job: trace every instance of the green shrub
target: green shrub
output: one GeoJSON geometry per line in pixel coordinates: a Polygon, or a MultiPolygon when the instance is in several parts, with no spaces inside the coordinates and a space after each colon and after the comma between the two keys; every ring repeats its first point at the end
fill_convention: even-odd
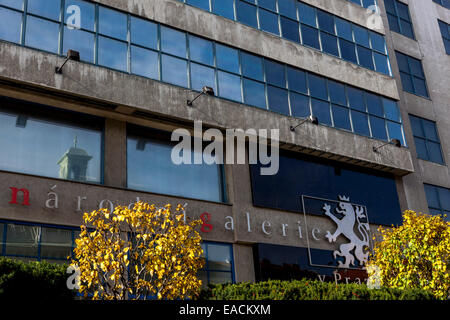
{"type": "Polygon", "coordinates": [[[322,282],[318,280],[294,280],[290,281],[272,280],[255,283],[248,283],[228,284],[210,285],[208,289],[203,290],[199,298],[203,300],[416,300],[435,299],[431,293],[417,289],[406,290],[382,288],[378,289],[370,289],[364,284],[336,284],[333,282],[322,282]]]}
{"type": "Polygon", "coordinates": [[[75,293],[67,288],[66,282],[69,275],[65,273],[68,266],[64,265],[51,264],[47,262],[31,262],[27,263],[17,260],[4,258],[0,258],[0,299],[17,299],[62,300],[74,299],[75,293]]]}

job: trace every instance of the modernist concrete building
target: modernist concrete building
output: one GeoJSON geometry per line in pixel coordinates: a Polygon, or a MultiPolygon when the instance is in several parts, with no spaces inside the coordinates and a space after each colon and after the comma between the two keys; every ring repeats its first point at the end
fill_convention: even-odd
{"type": "Polygon", "coordinates": [[[266,0],[96,0],[0,0],[0,256],[61,262],[71,253],[83,213],[101,207],[111,208],[141,200],[160,205],[185,205],[188,218],[202,218],[201,232],[207,264],[201,274],[206,283],[256,281],[271,278],[295,278],[308,277],[341,281],[363,281],[365,277],[361,267],[378,225],[401,224],[401,211],[408,209],[439,214],[450,212],[450,112],[450,12],[447,0],[266,0]],[[179,128],[192,132],[200,120],[204,131],[225,133],[227,129],[254,130],[262,139],[264,130],[277,130],[279,153],[276,175],[261,175],[268,162],[248,163],[174,164],[170,156],[177,141],[171,141],[171,133],[179,128]],[[205,86],[215,91],[198,97],[205,86]],[[186,103],[197,97],[190,107],[186,103]]]}

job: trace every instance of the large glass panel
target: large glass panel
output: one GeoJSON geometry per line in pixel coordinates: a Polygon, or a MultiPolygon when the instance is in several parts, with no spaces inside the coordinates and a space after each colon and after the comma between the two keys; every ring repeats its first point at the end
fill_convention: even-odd
{"type": "Polygon", "coordinates": [[[357,47],[359,62],[360,65],[369,69],[374,70],[374,65],[372,56],[372,52],[371,50],[359,45],[357,47]]]}
{"type": "Polygon", "coordinates": [[[177,58],[163,54],[162,57],[162,81],[170,83],[176,85],[184,87],[188,87],[187,66],[187,61],[182,59],[177,58]]]}
{"type": "Polygon", "coordinates": [[[65,54],[69,49],[78,51],[80,54],[80,60],[92,63],[94,63],[94,55],[95,39],[95,35],[92,33],[78,29],[70,29],[65,25],[64,30],[63,53],[65,54]]]}
{"type": "Polygon", "coordinates": [[[127,71],[127,43],[123,42],[100,36],[99,35],[98,42],[98,61],[99,65],[105,66],[114,69],[122,71],[127,71]]]}
{"type": "Polygon", "coordinates": [[[336,105],[332,105],[332,109],[334,125],[335,127],[351,131],[350,117],[348,108],[341,107],[336,105]]]}
{"type": "Polygon", "coordinates": [[[60,17],[61,7],[61,0],[44,0],[46,1],[38,0],[28,0],[27,11],[28,13],[32,13],[44,17],[54,20],[59,21],[60,17]]]}
{"type": "Polygon", "coordinates": [[[90,31],[95,31],[95,5],[89,2],[80,0],[65,0],[65,11],[64,13],[65,17],[64,22],[70,26],[76,28],[78,28],[77,22],[78,24],[79,22],[82,29],[86,29],[90,31]],[[78,22],[76,16],[79,12],[80,16],[80,20],[78,22]]]}
{"type": "Polygon", "coordinates": [[[99,9],[99,32],[104,35],[108,36],[122,40],[127,40],[127,15],[116,10],[114,10],[100,6],[99,9]]]}
{"type": "Polygon", "coordinates": [[[414,140],[414,144],[415,142],[417,156],[419,159],[428,160],[429,160],[429,157],[426,142],[424,139],[419,138],[415,137],[414,140]]]}
{"type": "Polygon", "coordinates": [[[364,92],[361,90],[351,87],[347,86],[347,91],[349,103],[349,106],[354,109],[355,109],[366,112],[366,107],[364,97],[364,92]]]}
{"type": "Polygon", "coordinates": [[[307,93],[306,75],[305,72],[288,66],[287,68],[288,86],[290,90],[292,90],[303,93],[307,93]]]}
{"type": "Polygon", "coordinates": [[[415,90],[414,93],[418,95],[420,95],[424,97],[428,97],[428,94],[425,80],[420,78],[414,77],[413,76],[414,90],[415,90]]]}
{"type": "Polygon", "coordinates": [[[299,14],[300,22],[306,24],[316,27],[316,13],[314,8],[308,5],[301,2],[299,2],[298,5],[299,14]]]}
{"type": "Polygon", "coordinates": [[[138,45],[154,49],[157,49],[157,43],[158,39],[157,32],[157,24],[149,21],[145,20],[132,16],[130,20],[130,30],[131,42],[138,45]]]}
{"type": "Polygon", "coordinates": [[[438,193],[440,205],[440,208],[446,210],[447,212],[450,208],[450,190],[446,188],[438,187],[440,188],[436,188],[438,193]]]}
{"type": "Polygon", "coordinates": [[[411,126],[412,128],[413,134],[414,136],[425,137],[425,135],[424,131],[422,127],[422,122],[420,118],[410,115],[411,126]]]}
{"type": "Polygon", "coordinates": [[[317,76],[312,74],[308,74],[308,78],[310,93],[311,96],[314,97],[326,100],[328,100],[328,95],[327,90],[326,79],[320,76],[317,76]]]}
{"type": "Polygon", "coordinates": [[[240,0],[236,0],[236,5],[237,21],[241,22],[254,28],[258,28],[257,18],[256,13],[256,6],[248,4],[248,3],[240,0]]]}
{"type": "Polygon", "coordinates": [[[214,89],[214,92],[216,92],[215,79],[215,69],[194,63],[191,63],[191,88],[194,90],[201,91],[204,86],[210,87],[214,89]]]}
{"type": "Polygon", "coordinates": [[[229,245],[224,245],[218,244],[208,243],[208,270],[221,271],[231,271],[231,260],[230,249],[229,245]]]}
{"type": "Polygon", "coordinates": [[[41,228],[37,226],[28,226],[24,225],[8,224],[7,227],[6,250],[5,254],[8,255],[30,257],[37,257],[41,231],[41,228]]]}
{"type": "Polygon", "coordinates": [[[266,80],[268,84],[271,84],[279,86],[284,88],[286,85],[285,66],[276,62],[267,59],[264,61],[265,66],[266,80]]]}
{"type": "Polygon", "coordinates": [[[356,64],[357,62],[356,49],[356,45],[353,43],[349,41],[343,39],[339,39],[339,43],[341,52],[341,58],[345,60],[356,64]]]}
{"type": "Polygon", "coordinates": [[[404,142],[402,128],[401,124],[389,121],[387,121],[387,127],[389,135],[389,139],[397,139],[402,143],[400,144],[404,145],[404,142]]]}
{"type": "Polygon", "coordinates": [[[265,109],[266,109],[265,87],[263,83],[258,82],[247,79],[243,79],[244,98],[244,102],[247,104],[259,107],[265,109]]]}
{"type": "Polygon", "coordinates": [[[278,1],[278,6],[279,12],[280,14],[290,18],[293,19],[297,20],[297,15],[296,0],[280,0],[282,1],[278,1]]]}
{"type": "Polygon", "coordinates": [[[385,42],[384,36],[381,35],[372,31],[369,31],[370,36],[371,44],[372,49],[376,50],[384,54],[386,53],[385,42]]]}
{"type": "Polygon", "coordinates": [[[301,26],[303,45],[307,45],[320,50],[320,46],[319,39],[318,30],[303,24],[301,26]]]}
{"type": "Polygon", "coordinates": [[[189,42],[190,58],[191,60],[199,62],[212,66],[214,65],[213,46],[213,42],[195,36],[189,35],[189,42]]]}
{"type": "Polygon", "coordinates": [[[282,37],[299,43],[300,42],[299,29],[299,22],[295,21],[288,18],[282,17],[281,16],[280,21],[282,33],[282,37]]]}
{"type": "MultiPolygon", "coordinates": [[[[83,127],[42,117],[36,117],[25,112],[21,113],[6,110],[0,110],[0,147],[8,152],[0,153],[0,168],[4,170],[64,179],[101,183],[102,144],[102,132],[98,129],[87,126],[83,127]]],[[[10,105],[19,107],[19,102],[15,102],[10,105]]],[[[76,114],[77,121],[81,121],[80,116],[76,114]]],[[[74,114],[69,115],[74,118],[74,114]]]]}
{"type": "Polygon", "coordinates": [[[330,112],[330,105],[328,102],[320,100],[315,99],[311,99],[312,105],[312,114],[318,118],[319,123],[331,126],[332,124],[330,112]]]}
{"type": "Polygon", "coordinates": [[[234,6],[233,4],[234,0],[212,0],[212,11],[217,14],[224,17],[234,20],[234,6]]]}
{"type": "Polygon", "coordinates": [[[355,41],[358,44],[366,47],[370,47],[369,42],[369,37],[368,30],[363,28],[356,25],[353,25],[353,29],[355,41]]]}
{"type": "Polygon", "coordinates": [[[263,66],[262,59],[259,57],[248,53],[242,52],[241,52],[242,74],[247,77],[258,80],[263,81],[264,76],[263,73],[263,66]]]}
{"type": "Polygon", "coordinates": [[[178,31],[174,29],[161,26],[161,50],[164,52],[175,55],[181,57],[186,58],[186,33],[178,31]]]}
{"type": "Polygon", "coordinates": [[[441,208],[438,197],[437,188],[430,185],[424,185],[424,187],[427,199],[428,205],[430,207],[437,208],[441,208]]]}
{"type": "Polygon", "coordinates": [[[217,67],[224,70],[236,73],[239,73],[239,59],[238,50],[225,46],[217,44],[216,45],[216,55],[217,67]]]}
{"type": "Polygon", "coordinates": [[[362,135],[369,136],[370,136],[370,133],[368,123],[368,119],[367,114],[352,110],[351,111],[352,120],[353,128],[354,132],[362,135]]]}
{"type": "Polygon", "coordinates": [[[437,136],[436,126],[434,122],[423,119],[422,122],[423,127],[425,135],[425,136],[428,140],[439,141],[438,134],[437,136]]]}
{"type": "Polygon", "coordinates": [[[330,33],[335,34],[334,21],[333,17],[332,15],[321,10],[318,10],[317,12],[317,16],[319,27],[322,30],[326,31],[330,33]]]}
{"type": "Polygon", "coordinates": [[[42,19],[31,16],[28,16],[27,19],[26,30],[25,45],[35,48],[54,53],[58,53],[59,33],[59,24],[42,19]]]}
{"type": "Polygon", "coordinates": [[[241,90],[241,81],[240,77],[235,75],[220,71],[218,73],[219,91],[219,95],[222,97],[241,102],[242,101],[241,90]]]}
{"type": "Polygon", "coordinates": [[[331,102],[337,104],[343,105],[346,106],[347,104],[345,86],[342,84],[334,81],[328,80],[328,89],[330,97],[331,102]]]}
{"type": "Polygon", "coordinates": [[[0,4],[13,8],[20,10],[23,10],[23,0],[0,0],[0,4]]]}
{"type": "Polygon", "coordinates": [[[394,101],[389,99],[383,98],[382,98],[385,115],[385,116],[387,119],[395,121],[400,122],[400,114],[397,103],[394,101]]]}
{"type": "Polygon", "coordinates": [[[386,131],[385,120],[382,119],[377,117],[371,116],[370,117],[370,123],[372,134],[373,137],[379,139],[383,140],[387,140],[387,135],[386,131]]]}
{"type": "Polygon", "coordinates": [[[387,56],[384,55],[376,52],[373,52],[375,64],[375,70],[384,74],[389,75],[390,73],[388,64],[388,60],[387,56]]]}
{"type": "Polygon", "coordinates": [[[67,257],[72,255],[72,231],[63,229],[49,228],[44,227],[40,229],[42,233],[41,238],[41,249],[40,255],[43,259],[48,258],[53,259],[66,260],[67,262],[67,257]]]}
{"type": "MultiPolygon", "coordinates": [[[[195,151],[191,151],[190,158],[191,164],[175,164],[171,156],[175,145],[169,141],[170,137],[168,135],[166,140],[158,140],[141,136],[137,134],[129,134],[127,141],[127,174],[128,188],[164,194],[214,201],[222,201],[222,175],[220,165],[197,164],[193,164],[195,151]]],[[[190,139],[190,137],[185,137],[185,139],[190,139]]]]}
{"type": "Polygon", "coordinates": [[[258,4],[259,6],[276,12],[277,9],[276,4],[277,0],[258,0],[258,4]]]}
{"type": "Polygon", "coordinates": [[[337,18],[335,18],[336,27],[337,33],[338,36],[350,41],[353,41],[352,30],[352,26],[350,22],[337,18]]]}
{"type": "Polygon", "coordinates": [[[368,111],[371,115],[372,114],[382,117],[384,117],[382,101],[380,97],[380,96],[369,93],[365,94],[368,111]]]}
{"type": "Polygon", "coordinates": [[[187,3],[196,7],[209,11],[209,0],[186,0],[186,4],[187,3]]]}
{"type": "Polygon", "coordinates": [[[278,15],[269,11],[263,9],[259,9],[258,11],[259,13],[260,29],[264,31],[265,31],[278,35],[280,34],[279,29],[278,19],[278,15]]]}
{"type": "Polygon", "coordinates": [[[0,8],[0,39],[16,43],[20,43],[21,39],[22,14],[5,8],[0,8]]]}
{"type": "Polygon", "coordinates": [[[150,78],[159,80],[158,61],[158,53],[154,51],[135,46],[131,45],[131,73],[150,78]]]}
{"type": "Polygon", "coordinates": [[[337,43],[337,37],[336,37],[325,32],[320,32],[322,46],[322,50],[327,53],[337,56],[339,56],[339,53],[337,43]]]}
{"type": "Polygon", "coordinates": [[[308,117],[311,114],[309,101],[310,99],[309,97],[301,94],[297,94],[293,92],[290,92],[290,100],[292,116],[302,118],[308,117]]]}
{"type": "Polygon", "coordinates": [[[289,109],[288,96],[288,91],[286,90],[271,86],[267,86],[267,90],[269,110],[280,113],[286,115],[290,115],[289,109]]]}

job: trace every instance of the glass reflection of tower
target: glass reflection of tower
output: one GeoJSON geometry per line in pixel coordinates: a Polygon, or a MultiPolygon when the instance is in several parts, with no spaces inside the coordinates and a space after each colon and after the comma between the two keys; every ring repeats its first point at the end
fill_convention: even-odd
{"type": "Polygon", "coordinates": [[[88,163],[92,158],[86,151],[82,149],[77,147],[77,138],[75,135],[73,146],[67,151],[64,154],[58,162],[59,167],[60,165],[59,176],[60,178],[64,179],[80,181],[86,181],[86,178],[88,163]]]}

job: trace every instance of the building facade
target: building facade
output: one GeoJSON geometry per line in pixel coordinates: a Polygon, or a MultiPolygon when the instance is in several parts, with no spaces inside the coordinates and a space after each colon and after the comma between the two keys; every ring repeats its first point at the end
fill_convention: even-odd
{"type": "MultiPolygon", "coordinates": [[[[63,262],[72,251],[84,211],[132,204],[139,200],[159,205],[184,205],[188,217],[200,219],[206,263],[200,275],[205,283],[233,282],[310,277],[323,280],[363,282],[366,276],[362,266],[378,226],[401,225],[401,211],[408,209],[436,214],[450,213],[450,173],[447,164],[450,158],[450,112],[450,13],[448,0],[184,0],[121,1],[113,0],[0,0],[0,252],[0,256],[63,262]],[[208,145],[207,132],[223,133],[228,143],[234,128],[256,133],[257,139],[264,138],[264,130],[277,130],[277,139],[268,144],[280,146],[276,174],[261,174],[268,164],[261,159],[255,163],[207,161],[202,148],[208,145]],[[174,140],[172,133],[179,128],[193,135],[193,145],[203,138],[191,155],[195,163],[178,165],[173,161],[174,140]],[[78,52],[80,61],[65,58],[69,50],[78,52]],[[199,95],[206,86],[214,93],[199,95]]],[[[236,144],[224,151],[233,161],[239,150],[236,144]]]]}

